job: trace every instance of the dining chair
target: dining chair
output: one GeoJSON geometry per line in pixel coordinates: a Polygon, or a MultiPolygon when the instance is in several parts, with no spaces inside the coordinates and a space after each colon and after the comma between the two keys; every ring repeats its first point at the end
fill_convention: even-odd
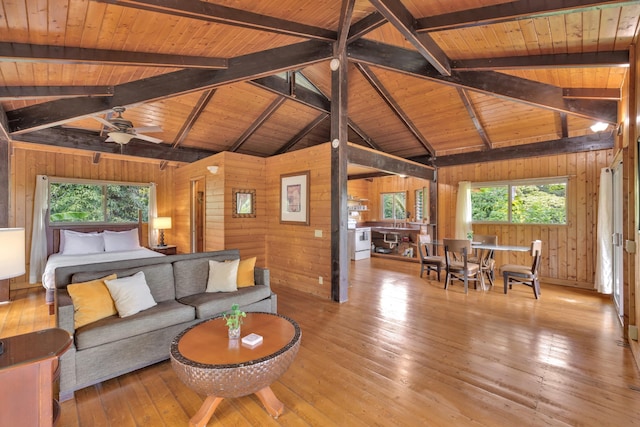
{"type": "Polygon", "coordinates": [[[508,287],[510,290],[513,284],[520,284],[532,287],[536,299],[538,299],[541,293],[538,272],[540,262],[542,242],[539,240],[534,240],[531,244],[530,253],[532,260],[532,265],[526,265],[508,264],[500,266],[500,269],[503,275],[504,285],[504,292],[506,295],[508,287]]]}
{"type": "Polygon", "coordinates": [[[467,239],[443,239],[445,255],[445,266],[446,276],[444,288],[447,289],[450,281],[453,279],[464,282],[464,292],[468,293],[468,285],[469,281],[474,281],[474,289],[479,281],[484,291],[484,280],[480,268],[480,264],[476,263],[472,263],[467,260],[471,251],[471,242],[467,239]]]}
{"type": "Polygon", "coordinates": [[[420,276],[422,279],[424,270],[426,270],[429,277],[431,271],[436,271],[437,275],[437,280],[440,281],[441,271],[445,266],[445,260],[443,256],[431,255],[436,252],[432,249],[436,247],[433,246],[431,236],[427,234],[418,234],[418,248],[421,267],[420,276]]]}

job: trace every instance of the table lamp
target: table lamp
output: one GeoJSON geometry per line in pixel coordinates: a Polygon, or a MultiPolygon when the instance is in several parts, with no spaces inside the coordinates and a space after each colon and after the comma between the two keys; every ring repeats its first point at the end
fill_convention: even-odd
{"type": "Polygon", "coordinates": [[[166,245],[164,241],[164,230],[171,229],[172,225],[171,217],[156,217],[153,222],[153,228],[160,231],[160,235],[158,247],[165,247],[166,245]]]}
{"type": "MultiPolygon", "coordinates": [[[[0,228],[0,303],[4,303],[9,302],[9,282],[4,280],[25,274],[25,232],[24,228],[0,228]]],[[[0,339],[0,354],[4,353],[4,344],[0,339]]]]}

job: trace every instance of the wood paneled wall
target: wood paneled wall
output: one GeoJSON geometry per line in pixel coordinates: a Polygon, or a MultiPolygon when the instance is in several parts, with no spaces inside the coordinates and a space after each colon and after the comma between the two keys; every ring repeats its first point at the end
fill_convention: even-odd
{"type": "Polygon", "coordinates": [[[329,143],[272,157],[266,159],[267,212],[267,263],[271,271],[271,279],[273,283],[281,284],[325,298],[331,298],[331,184],[330,146],[329,143]],[[310,225],[280,224],[280,175],[306,171],[310,171],[310,225]],[[322,233],[322,237],[315,237],[316,230],[322,233]],[[323,284],[319,284],[319,277],[323,277],[323,284]]]}
{"type": "MultiPolygon", "coordinates": [[[[568,225],[559,226],[537,225],[473,225],[474,234],[496,234],[500,244],[528,246],[533,239],[540,239],[543,243],[542,263],[539,269],[544,282],[593,289],[596,260],[596,234],[599,179],[601,168],[610,166],[613,156],[613,150],[599,151],[485,163],[442,168],[438,169],[438,235],[442,237],[453,236],[455,229],[455,215],[458,185],[460,181],[482,182],[558,176],[568,176],[568,225]]],[[[528,264],[531,260],[527,253],[506,252],[496,254],[497,264],[509,263],[528,264]]]]}
{"type": "Polygon", "coordinates": [[[358,179],[354,180],[349,180],[347,184],[347,190],[348,196],[356,199],[367,200],[361,204],[366,204],[368,210],[355,212],[359,215],[353,217],[356,221],[361,222],[369,221],[371,216],[371,203],[370,196],[373,179],[358,179]]]}
{"type": "MultiPolygon", "coordinates": [[[[146,162],[139,159],[116,157],[102,154],[98,163],[94,164],[91,152],[65,149],[26,143],[12,142],[11,148],[12,164],[10,188],[10,226],[25,228],[27,273],[29,269],[30,247],[33,217],[33,207],[36,179],[36,175],[45,175],[59,177],[131,182],[156,182],[158,210],[160,215],[171,215],[173,188],[172,184],[174,167],[170,166],[161,171],[157,160],[146,162]]],[[[28,274],[12,280],[12,289],[16,287],[13,283],[22,285],[28,283],[28,274]]],[[[164,237],[168,242],[172,242],[173,230],[167,230],[164,237]]],[[[146,225],[143,234],[147,236],[146,225]]]]}
{"type": "Polygon", "coordinates": [[[204,250],[240,249],[241,258],[257,256],[257,266],[266,266],[267,204],[265,173],[266,168],[265,159],[231,152],[223,152],[191,164],[180,167],[175,174],[175,191],[176,205],[175,214],[177,227],[176,231],[180,237],[178,241],[183,252],[189,252],[190,245],[192,190],[192,182],[204,182],[205,204],[204,227],[204,250]],[[232,214],[233,198],[233,189],[251,189],[256,191],[256,218],[234,218],[232,214]],[[217,174],[211,174],[206,167],[211,165],[219,166],[217,174]]]}
{"type": "MultiPolygon", "coordinates": [[[[415,221],[415,208],[416,204],[415,191],[424,188],[428,189],[430,184],[429,180],[412,177],[402,177],[396,175],[374,178],[369,189],[369,221],[382,221],[381,193],[394,192],[406,192],[407,196],[406,207],[409,217],[407,221],[415,221]]],[[[428,212],[428,206],[424,206],[425,212],[428,212]]]]}

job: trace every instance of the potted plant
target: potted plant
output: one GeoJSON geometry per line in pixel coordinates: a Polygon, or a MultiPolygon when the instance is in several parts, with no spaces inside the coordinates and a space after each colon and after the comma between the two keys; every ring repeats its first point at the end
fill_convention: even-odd
{"type": "Polygon", "coordinates": [[[241,332],[241,326],[244,318],[247,314],[239,309],[239,304],[233,304],[230,311],[223,314],[224,319],[228,328],[228,334],[230,339],[236,339],[240,338],[241,332]]]}

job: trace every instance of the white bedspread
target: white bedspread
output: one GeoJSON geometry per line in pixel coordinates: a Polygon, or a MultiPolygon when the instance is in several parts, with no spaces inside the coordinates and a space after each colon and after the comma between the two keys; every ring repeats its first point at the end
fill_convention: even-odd
{"type": "Polygon", "coordinates": [[[164,255],[146,248],[141,248],[136,250],[112,252],[105,252],[83,255],[63,255],[58,253],[50,255],[47,261],[44,273],[42,279],[43,286],[48,289],[55,289],[55,269],[59,267],[75,265],[80,265],[105,262],[141,258],[164,256],[164,255]]]}

